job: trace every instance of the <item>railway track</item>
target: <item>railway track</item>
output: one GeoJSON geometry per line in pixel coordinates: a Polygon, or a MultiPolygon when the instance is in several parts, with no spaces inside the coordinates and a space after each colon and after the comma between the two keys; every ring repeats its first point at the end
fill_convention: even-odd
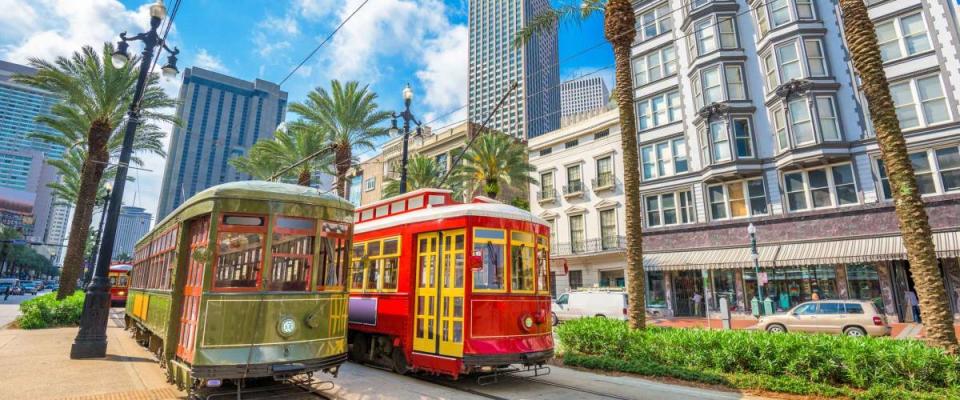
{"type": "Polygon", "coordinates": [[[496,383],[485,385],[480,385],[471,377],[465,378],[458,381],[453,381],[429,376],[411,375],[416,379],[428,382],[454,390],[493,400],[538,399],[553,399],[557,398],[572,399],[596,399],[635,400],[635,399],[548,381],[536,377],[508,376],[501,377],[496,383]]]}

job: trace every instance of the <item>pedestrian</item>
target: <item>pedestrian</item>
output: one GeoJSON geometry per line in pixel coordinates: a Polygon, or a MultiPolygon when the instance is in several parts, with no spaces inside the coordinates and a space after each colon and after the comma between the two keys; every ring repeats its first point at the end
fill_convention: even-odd
{"type": "Polygon", "coordinates": [[[703,296],[701,295],[697,292],[695,292],[692,300],[693,300],[695,312],[695,315],[700,316],[701,314],[701,304],[703,300],[703,296]]]}
{"type": "Polygon", "coordinates": [[[8,301],[7,300],[13,287],[11,283],[11,285],[6,287],[4,293],[4,301],[8,301]]]}
{"type": "Polygon", "coordinates": [[[908,289],[905,293],[905,296],[907,305],[911,307],[914,323],[922,323],[919,304],[918,298],[916,294],[913,290],[908,289]]]}

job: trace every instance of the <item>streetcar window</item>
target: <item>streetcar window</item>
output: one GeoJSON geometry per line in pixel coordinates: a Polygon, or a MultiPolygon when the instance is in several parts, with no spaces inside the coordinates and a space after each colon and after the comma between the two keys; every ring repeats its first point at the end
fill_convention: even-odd
{"type": "Polygon", "coordinates": [[[350,287],[351,290],[363,290],[364,274],[364,265],[365,261],[364,250],[364,244],[356,244],[354,247],[354,253],[350,271],[351,282],[350,287]]]}
{"type": "Polygon", "coordinates": [[[412,210],[415,209],[422,208],[423,206],[423,200],[424,202],[423,196],[417,196],[419,197],[415,197],[408,199],[408,209],[412,210]]]}
{"type": "MultiPolygon", "coordinates": [[[[343,276],[347,266],[348,252],[349,243],[344,239],[330,237],[321,239],[321,268],[317,269],[323,278],[322,285],[326,289],[340,289],[344,284],[343,276]]],[[[352,259],[356,262],[362,260],[362,257],[356,256],[352,259]]],[[[354,247],[354,252],[359,251],[362,255],[363,249],[354,247]]]]}
{"type": "Polygon", "coordinates": [[[228,215],[224,216],[223,223],[227,225],[257,226],[263,226],[265,220],[261,217],[249,216],[244,216],[228,215]]]}
{"type": "Polygon", "coordinates": [[[504,274],[505,234],[503,230],[483,229],[477,228],[474,233],[474,244],[473,249],[475,254],[479,254],[481,258],[481,268],[473,272],[474,289],[485,290],[501,290],[505,288],[504,283],[504,274]]]}
{"type": "Polygon", "coordinates": [[[314,220],[289,218],[280,217],[275,219],[275,223],[272,246],[272,258],[270,275],[265,283],[265,289],[272,291],[304,291],[308,289],[309,283],[309,276],[313,263],[316,224],[314,220]]]}
{"type": "Polygon", "coordinates": [[[217,263],[214,284],[215,288],[256,288],[263,255],[263,235],[258,233],[246,233],[224,232],[219,234],[217,263]]]}
{"type": "Polygon", "coordinates": [[[522,232],[511,232],[511,291],[534,291],[534,259],[533,234],[522,232]]]}
{"type": "Polygon", "coordinates": [[[391,211],[392,213],[396,213],[405,211],[405,203],[404,199],[399,201],[393,202],[391,205],[391,211]]]}
{"type": "Polygon", "coordinates": [[[541,293],[549,293],[549,272],[550,268],[549,251],[549,244],[546,236],[538,236],[537,259],[537,290],[541,293]]]}
{"type": "Polygon", "coordinates": [[[376,208],[376,216],[377,218],[381,217],[386,216],[389,214],[389,207],[388,205],[384,205],[376,208]]]}
{"type": "Polygon", "coordinates": [[[430,205],[440,205],[445,203],[445,199],[444,196],[440,195],[430,195],[428,201],[430,205]]]}
{"type": "MultiPolygon", "coordinates": [[[[399,251],[399,238],[384,239],[382,246],[382,253],[381,258],[377,260],[376,268],[378,271],[379,277],[382,281],[380,284],[380,289],[386,291],[392,291],[397,289],[398,279],[399,251]]],[[[372,286],[367,289],[373,289],[372,286]]]]}
{"type": "Polygon", "coordinates": [[[363,211],[362,212],[361,220],[365,221],[369,220],[373,218],[373,211],[372,209],[368,209],[363,211]]]}

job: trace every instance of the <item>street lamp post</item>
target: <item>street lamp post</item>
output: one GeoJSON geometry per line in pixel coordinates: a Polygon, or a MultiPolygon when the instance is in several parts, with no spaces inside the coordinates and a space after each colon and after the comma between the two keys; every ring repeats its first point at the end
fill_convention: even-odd
{"type": "Polygon", "coordinates": [[[99,252],[100,243],[103,236],[105,219],[112,190],[112,183],[108,182],[104,185],[106,192],[102,199],[101,214],[97,236],[94,247],[90,256],[89,265],[85,273],[84,286],[85,287],[89,285],[92,278],[94,267],[96,264],[97,256],[99,252]]]}
{"type": "Polygon", "coordinates": [[[407,192],[407,168],[409,152],[408,151],[408,145],[410,134],[410,121],[417,125],[417,130],[414,138],[421,141],[423,136],[420,126],[422,124],[415,118],[410,109],[413,97],[413,91],[408,83],[403,92],[405,110],[399,114],[393,113],[392,127],[390,129],[390,135],[393,136],[399,135],[399,130],[397,126],[397,118],[403,118],[403,137],[401,167],[401,174],[399,186],[400,195],[407,192]]]}
{"type": "Polygon", "coordinates": [[[759,315],[763,315],[764,296],[763,287],[760,276],[759,255],[757,250],[756,237],[756,228],[751,222],[748,226],[748,232],[751,242],[751,257],[753,261],[757,283],[759,311],[758,309],[759,315]]]}
{"type": "Polygon", "coordinates": [[[120,39],[117,50],[112,56],[114,63],[123,64],[129,60],[127,41],[143,41],[144,49],[141,56],[139,74],[134,93],[127,115],[127,122],[106,217],[103,239],[98,251],[98,255],[91,284],[87,288],[80,328],[71,349],[71,358],[76,359],[105,357],[107,344],[106,329],[110,305],[108,270],[120,212],[135,133],[139,125],[140,111],[139,106],[147,83],[155,48],[159,46],[170,54],[166,65],[161,68],[165,76],[174,76],[179,72],[176,66],[178,49],[169,49],[157,31],[166,15],[166,9],[161,0],[150,7],[151,30],[128,38],[125,32],[120,34],[120,39]]]}

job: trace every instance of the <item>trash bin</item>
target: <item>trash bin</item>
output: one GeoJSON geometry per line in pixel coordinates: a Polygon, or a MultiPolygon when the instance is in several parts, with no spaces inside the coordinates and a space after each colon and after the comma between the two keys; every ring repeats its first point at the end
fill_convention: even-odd
{"type": "Polygon", "coordinates": [[[754,297],[751,301],[751,312],[754,317],[759,317],[760,315],[760,303],[758,299],[759,298],[754,297]]]}
{"type": "Polygon", "coordinates": [[[764,300],[764,315],[773,315],[773,300],[769,297],[764,300]]]}

